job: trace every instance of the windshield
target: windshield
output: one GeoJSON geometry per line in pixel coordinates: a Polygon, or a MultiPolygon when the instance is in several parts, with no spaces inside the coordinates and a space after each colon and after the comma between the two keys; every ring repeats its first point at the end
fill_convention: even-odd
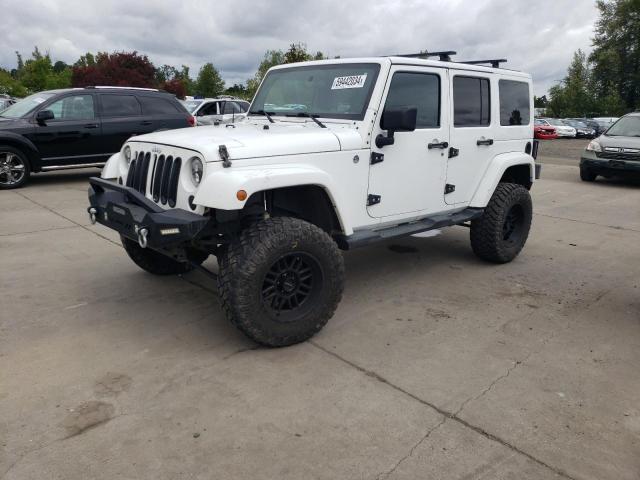
{"type": "Polygon", "coordinates": [[[181,101],[187,110],[191,114],[195,111],[197,107],[203,103],[203,100],[183,100],[185,101],[181,101]]]}
{"type": "Polygon", "coordinates": [[[18,118],[22,117],[56,94],[54,93],[46,92],[42,92],[27,97],[19,101],[1,112],[0,111],[0,116],[11,118],[18,118]]]}
{"type": "Polygon", "coordinates": [[[632,116],[624,117],[619,120],[608,129],[605,133],[605,135],[610,136],[619,136],[640,137],[640,116],[634,115],[632,116]]]}
{"type": "Polygon", "coordinates": [[[298,116],[312,116],[357,120],[363,119],[380,68],[378,64],[333,64],[298,67],[270,71],[267,75],[255,97],[250,113],[266,112],[273,115],[298,116]]]}

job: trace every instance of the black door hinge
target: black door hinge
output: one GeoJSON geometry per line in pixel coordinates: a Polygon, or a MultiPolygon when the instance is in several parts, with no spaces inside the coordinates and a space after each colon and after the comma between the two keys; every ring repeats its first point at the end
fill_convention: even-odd
{"type": "Polygon", "coordinates": [[[445,187],[444,193],[447,194],[453,193],[455,190],[455,185],[451,184],[446,184],[445,187]]]}
{"type": "Polygon", "coordinates": [[[448,154],[448,158],[450,158],[457,157],[459,154],[459,149],[452,147],[449,150],[448,154]]]}
{"type": "Polygon", "coordinates": [[[370,206],[374,205],[379,204],[381,200],[381,196],[379,195],[375,195],[369,194],[367,198],[367,206],[370,206]]]}
{"type": "Polygon", "coordinates": [[[371,152],[370,164],[372,165],[383,162],[384,160],[384,154],[379,153],[375,152],[371,152]]]}

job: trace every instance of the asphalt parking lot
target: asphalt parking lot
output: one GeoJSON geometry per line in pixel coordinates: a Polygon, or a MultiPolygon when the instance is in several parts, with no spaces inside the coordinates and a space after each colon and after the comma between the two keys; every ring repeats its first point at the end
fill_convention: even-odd
{"type": "Polygon", "coordinates": [[[486,265],[471,254],[466,228],[454,227],[428,238],[409,238],[346,253],[347,281],[344,299],[328,326],[311,341],[284,349],[259,349],[224,320],[212,280],[199,273],[160,279],[141,271],[126,257],[114,234],[101,226],[91,226],[86,215],[86,171],[36,176],[25,189],[0,192],[0,479],[386,479],[451,478],[480,479],[639,479],[640,463],[640,185],[617,180],[579,181],[575,153],[585,141],[557,141],[542,144],[543,178],[534,187],[535,223],[524,251],[511,265],[486,265]]]}

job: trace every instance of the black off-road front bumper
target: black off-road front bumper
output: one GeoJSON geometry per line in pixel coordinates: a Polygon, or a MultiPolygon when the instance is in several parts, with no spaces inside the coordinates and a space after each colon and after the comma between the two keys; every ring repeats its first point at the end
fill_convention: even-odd
{"type": "Polygon", "coordinates": [[[113,182],[98,178],[93,177],[89,179],[90,186],[88,192],[90,205],[88,211],[93,223],[97,222],[118,232],[125,237],[137,241],[143,247],[147,247],[158,250],[164,250],[187,245],[200,236],[205,229],[209,222],[209,218],[181,209],[164,210],[136,190],[113,182]]]}

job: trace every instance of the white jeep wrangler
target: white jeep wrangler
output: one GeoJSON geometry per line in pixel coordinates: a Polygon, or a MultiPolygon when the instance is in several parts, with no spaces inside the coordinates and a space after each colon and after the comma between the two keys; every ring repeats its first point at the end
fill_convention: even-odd
{"type": "Polygon", "coordinates": [[[499,61],[451,62],[451,52],[442,52],[439,60],[424,59],[424,54],[402,56],[316,61],[273,67],[265,77],[251,105],[246,123],[159,132],[131,138],[107,163],[100,178],[91,178],[89,216],[96,221],[119,232],[126,252],[139,267],[156,275],[180,274],[199,267],[209,255],[216,255],[219,265],[218,284],[224,310],[231,321],[254,341],[270,346],[285,346],[308,339],[322,328],[335,311],[343,293],[344,265],[340,249],[346,250],[395,237],[453,225],[469,225],[472,250],[484,260],[501,263],[515,259],[527,239],[532,217],[532,204],[529,192],[535,177],[531,76],[499,67],[499,61]]]}

